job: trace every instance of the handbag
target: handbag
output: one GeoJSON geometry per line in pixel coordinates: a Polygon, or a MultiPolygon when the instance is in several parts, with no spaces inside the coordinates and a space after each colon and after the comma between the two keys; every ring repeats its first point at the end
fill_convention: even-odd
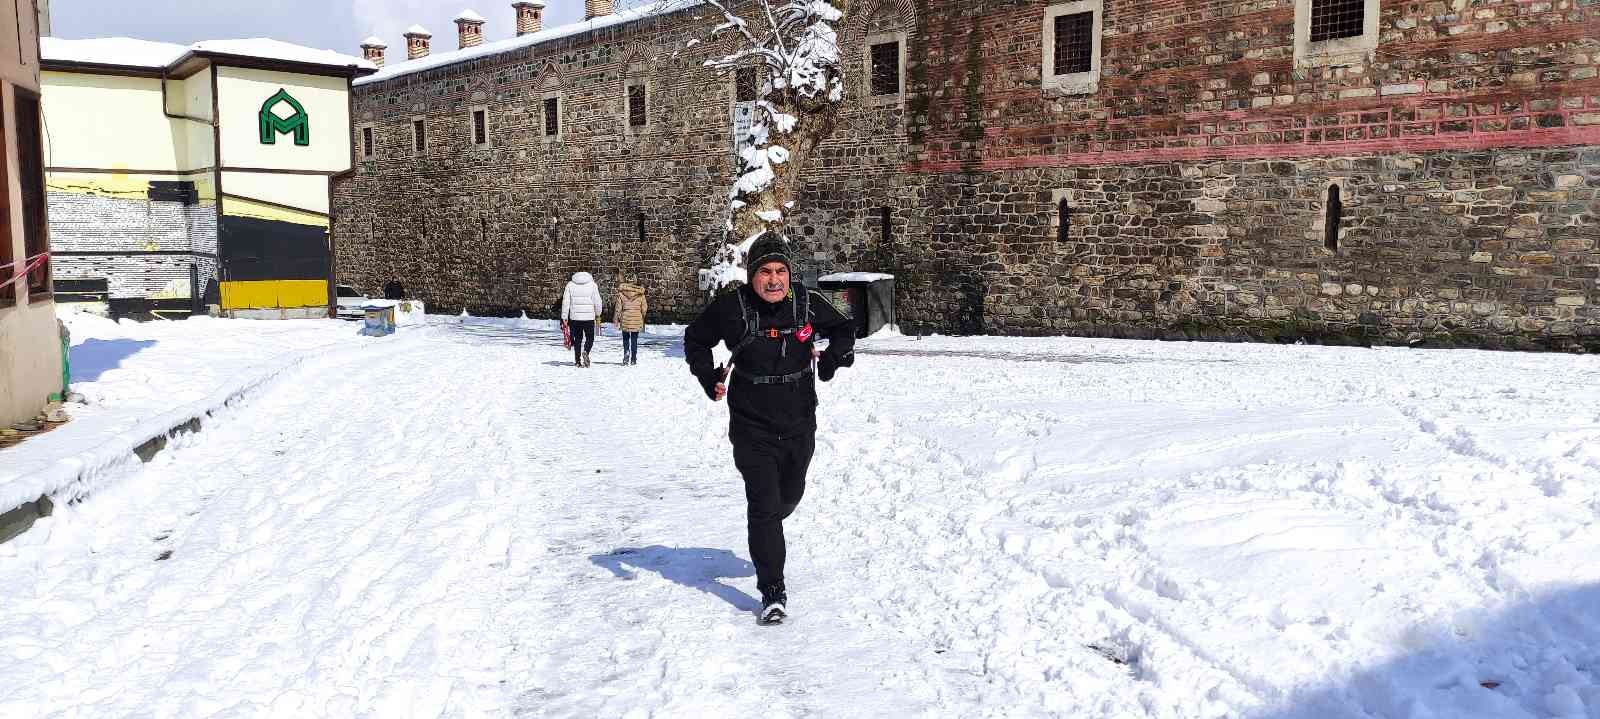
{"type": "Polygon", "coordinates": [[[572,338],[569,325],[567,321],[562,321],[561,326],[562,331],[564,348],[568,349],[572,349],[572,338]]]}

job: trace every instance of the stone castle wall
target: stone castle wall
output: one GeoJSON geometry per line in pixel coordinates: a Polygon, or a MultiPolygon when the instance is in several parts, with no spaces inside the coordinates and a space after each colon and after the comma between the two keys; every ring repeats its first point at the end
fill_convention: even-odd
{"type": "MultiPolygon", "coordinates": [[[[856,71],[844,120],[817,156],[792,227],[810,274],[843,269],[894,272],[901,324],[938,331],[1375,342],[1600,349],[1600,36],[1600,7],[1590,3],[1381,2],[1376,49],[1335,58],[1296,57],[1294,2],[1105,3],[1099,86],[1091,95],[1047,89],[1041,77],[1043,1],[858,2],[842,33],[845,57],[861,68],[867,39],[902,33],[908,42],[905,97],[867,100],[856,71]],[[1326,224],[1329,186],[1338,186],[1343,213],[1330,249],[1326,224]]],[[[335,232],[340,276],[370,290],[393,278],[436,307],[548,312],[569,272],[586,268],[608,283],[620,272],[646,283],[663,318],[684,318],[704,303],[693,279],[718,241],[731,162],[732,81],[700,66],[723,47],[682,48],[706,20],[678,12],[504,54],[357,87],[357,123],[375,123],[380,152],[336,188],[335,232]],[[623,83],[643,75],[651,84],[651,127],[629,134],[622,111],[623,83]],[[547,143],[540,132],[541,99],[554,91],[565,103],[562,140],[547,143]],[[470,145],[468,112],[475,105],[489,108],[491,146],[470,145]],[[411,116],[426,115],[432,144],[423,158],[411,156],[411,116]]]]}

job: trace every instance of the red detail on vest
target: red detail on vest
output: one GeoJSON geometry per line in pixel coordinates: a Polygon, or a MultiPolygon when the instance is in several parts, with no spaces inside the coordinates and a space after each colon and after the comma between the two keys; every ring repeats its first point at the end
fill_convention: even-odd
{"type": "Polygon", "coordinates": [[[807,324],[796,333],[796,338],[803,343],[808,342],[812,337],[814,333],[813,327],[809,324],[807,324]]]}
{"type": "Polygon", "coordinates": [[[781,337],[781,332],[776,328],[770,328],[767,332],[767,336],[770,338],[776,339],[781,337]]]}

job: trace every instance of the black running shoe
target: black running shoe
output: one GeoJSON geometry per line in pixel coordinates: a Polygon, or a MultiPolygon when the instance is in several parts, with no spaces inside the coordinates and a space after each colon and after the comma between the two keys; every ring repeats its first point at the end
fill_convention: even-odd
{"type": "Polygon", "coordinates": [[[760,624],[780,624],[788,617],[786,590],[782,582],[772,586],[761,589],[762,597],[762,608],[760,614],[760,624]]]}

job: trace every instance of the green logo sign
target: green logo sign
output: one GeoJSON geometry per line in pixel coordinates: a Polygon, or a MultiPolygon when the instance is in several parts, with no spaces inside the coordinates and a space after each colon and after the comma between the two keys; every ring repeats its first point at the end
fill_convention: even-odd
{"type": "Polygon", "coordinates": [[[310,146],[309,117],[301,104],[291,96],[283,88],[262,105],[259,116],[261,144],[272,145],[276,143],[276,136],[281,133],[293,133],[295,146],[310,146]],[[286,118],[278,116],[273,109],[281,103],[286,103],[295,113],[286,118]]]}

